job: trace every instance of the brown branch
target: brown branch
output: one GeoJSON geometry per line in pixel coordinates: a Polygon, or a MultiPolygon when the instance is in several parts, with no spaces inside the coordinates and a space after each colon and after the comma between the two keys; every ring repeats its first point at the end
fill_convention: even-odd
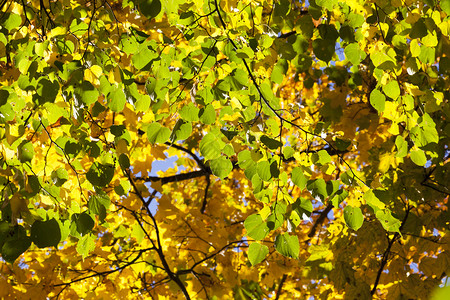
{"type": "Polygon", "coordinates": [[[276,293],[276,297],[275,300],[278,300],[281,294],[283,285],[287,278],[287,276],[288,275],[284,274],[283,275],[280,282],[276,293]]]}
{"type": "Polygon", "coordinates": [[[155,182],[160,181],[162,185],[163,184],[182,181],[195,178],[201,177],[203,176],[212,174],[209,169],[205,170],[200,170],[183,173],[165,177],[152,176],[140,177],[136,177],[135,180],[143,181],[148,182],[155,182]]]}
{"type": "Polygon", "coordinates": [[[187,300],[191,299],[189,294],[186,288],[183,283],[179,278],[177,273],[172,272],[169,265],[163,252],[162,247],[161,239],[158,225],[155,218],[151,212],[149,207],[145,205],[146,201],[140,192],[131,176],[130,172],[127,168],[124,172],[133,188],[136,194],[140,199],[153,223],[156,235],[157,248],[154,244],[153,240],[150,240],[154,247],[169,278],[175,282],[178,286],[187,300]]]}
{"type": "MultiPolygon", "coordinates": [[[[388,262],[391,249],[392,245],[402,236],[397,232],[396,232],[393,237],[389,240],[388,245],[384,253],[383,254],[379,269],[378,270],[374,285],[372,291],[371,289],[371,293],[372,297],[375,293],[382,273],[385,267],[388,262]]],[[[406,210],[406,212],[405,216],[402,221],[399,231],[400,233],[409,215],[410,208],[409,207],[406,210]]]]}
{"type": "Polygon", "coordinates": [[[331,202],[330,202],[325,209],[321,212],[320,213],[319,217],[317,218],[310,231],[308,235],[310,238],[314,236],[316,232],[318,227],[324,222],[327,217],[328,214],[331,210],[333,206],[331,202]]]}
{"type": "Polygon", "coordinates": [[[203,214],[204,214],[206,207],[207,202],[207,198],[208,190],[210,186],[210,177],[208,174],[206,177],[207,184],[204,192],[204,197],[202,205],[200,212],[203,214]]]}
{"type": "Polygon", "coordinates": [[[109,274],[120,271],[129,266],[133,264],[141,257],[142,253],[146,251],[148,249],[144,249],[139,251],[137,256],[131,261],[121,266],[116,269],[107,271],[99,272],[97,272],[94,270],[91,271],[95,273],[81,278],[75,279],[69,282],[53,285],[51,287],[67,286],[72,284],[76,282],[82,281],[93,277],[109,275],[109,274]]]}

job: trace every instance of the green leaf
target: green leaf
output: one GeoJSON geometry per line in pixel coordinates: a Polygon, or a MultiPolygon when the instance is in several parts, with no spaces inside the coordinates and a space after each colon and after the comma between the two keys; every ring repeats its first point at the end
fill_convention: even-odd
{"type": "Polygon", "coordinates": [[[210,160],[218,158],[221,154],[221,150],[223,149],[224,143],[220,140],[217,137],[214,133],[209,133],[201,140],[200,145],[199,144],[201,154],[205,157],[206,160],[210,160]]]}
{"type": "Polygon", "coordinates": [[[31,228],[31,238],[33,242],[37,247],[42,248],[54,246],[55,248],[61,240],[61,230],[59,224],[54,218],[47,221],[40,221],[38,220],[34,222],[31,228]]]}
{"type": "Polygon", "coordinates": [[[399,220],[392,216],[391,212],[389,210],[385,209],[381,210],[381,209],[376,212],[376,217],[380,222],[384,229],[390,232],[396,232],[400,233],[401,222],[399,220]]]}
{"type": "Polygon", "coordinates": [[[410,155],[411,160],[417,165],[420,166],[425,166],[426,162],[427,164],[427,159],[425,154],[423,150],[419,149],[415,150],[411,150],[410,155]]]}
{"type": "Polygon", "coordinates": [[[324,165],[331,162],[331,157],[326,150],[321,150],[316,153],[313,153],[312,158],[313,163],[317,164],[324,165]]]}
{"type": "Polygon", "coordinates": [[[265,181],[269,181],[272,177],[271,170],[271,166],[269,162],[270,161],[264,160],[257,163],[257,173],[260,178],[265,181]]]}
{"type": "Polygon", "coordinates": [[[10,233],[11,229],[9,223],[5,221],[0,221],[0,251],[2,247],[7,238],[10,233]]]}
{"type": "Polygon", "coordinates": [[[95,224],[94,220],[92,218],[88,213],[84,212],[80,214],[73,214],[72,217],[72,221],[75,222],[76,228],[76,230],[79,234],[84,235],[91,231],[93,228],[95,224]]]}
{"type": "Polygon", "coordinates": [[[299,241],[297,236],[295,235],[289,235],[288,233],[284,233],[284,234],[277,235],[275,239],[275,247],[278,252],[283,255],[287,257],[298,258],[300,246],[299,245],[299,241]]]}
{"type": "Polygon", "coordinates": [[[55,185],[59,187],[63,185],[69,178],[67,170],[63,168],[59,168],[57,169],[52,171],[51,176],[52,180],[55,185]]]}
{"type": "Polygon", "coordinates": [[[300,197],[292,204],[292,210],[296,212],[301,219],[306,220],[311,216],[313,210],[313,206],[311,200],[300,197]]]}
{"type": "MultiPolygon", "coordinates": [[[[450,295],[450,286],[445,286],[443,287],[435,287],[431,294],[430,299],[431,300],[448,300],[448,296],[450,295]]],[[[449,3],[448,6],[447,11],[446,11],[449,16],[450,14],[450,1],[446,1],[449,3]]],[[[442,8],[442,4],[441,2],[441,6],[442,8]]]]}
{"type": "Polygon", "coordinates": [[[333,206],[337,208],[341,202],[343,202],[348,195],[348,193],[346,190],[342,189],[340,189],[333,195],[332,196],[330,200],[333,206]]]}
{"type": "Polygon", "coordinates": [[[301,167],[295,167],[292,171],[292,180],[294,184],[298,187],[303,190],[306,187],[307,179],[304,175],[303,170],[301,167]]]}
{"type": "Polygon", "coordinates": [[[280,141],[273,139],[265,135],[263,135],[262,137],[261,135],[260,141],[270,149],[272,150],[276,150],[277,149],[283,145],[280,141]]]}
{"type": "Polygon", "coordinates": [[[382,87],[384,93],[389,97],[394,100],[396,100],[400,95],[400,89],[397,81],[393,80],[387,84],[382,87]]]}
{"type": "Polygon", "coordinates": [[[180,140],[184,140],[188,138],[191,135],[192,131],[192,126],[191,122],[186,122],[181,119],[179,119],[175,125],[173,130],[170,136],[170,140],[173,142],[180,140]]]}
{"type": "Polygon", "coordinates": [[[422,18],[419,18],[412,26],[410,34],[410,38],[413,39],[425,37],[427,34],[427,28],[422,18]]]}
{"type": "Polygon", "coordinates": [[[82,255],[83,259],[91,253],[91,252],[95,250],[95,235],[91,234],[86,234],[78,241],[76,249],[79,254],[82,255]]]}
{"type": "Polygon", "coordinates": [[[137,52],[139,44],[138,44],[136,40],[133,36],[129,36],[125,34],[123,34],[119,45],[120,46],[122,51],[126,53],[128,55],[137,52]]]}
{"type": "Polygon", "coordinates": [[[91,165],[91,166],[89,170],[86,174],[86,178],[91,184],[95,186],[102,187],[107,186],[111,181],[114,175],[114,166],[109,165],[105,165],[95,162],[91,165]]]}
{"type": "Polygon", "coordinates": [[[360,208],[347,205],[344,209],[344,218],[346,223],[348,227],[356,231],[357,230],[362,226],[364,219],[364,217],[360,208]]]}
{"type": "Polygon", "coordinates": [[[419,59],[422,63],[427,64],[433,64],[435,61],[435,47],[433,47],[421,46],[420,50],[419,59]]]}
{"type": "Polygon", "coordinates": [[[114,87],[110,92],[107,97],[108,101],[108,107],[114,112],[122,112],[125,106],[126,100],[126,99],[125,95],[123,91],[120,87],[114,87]]]}
{"type": "Polygon", "coordinates": [[[336,145],[336,148],[341,151],[346,151],[349,146],[351,145],[351,141],[350,140],[346,140],[338,138],[337,137],[335,141],[336,145]]]}
{"type": "Polygon", "coordinates": [[[6,14],[2,16],[3,21],[2,22],[2,27],[3,27],[9,31],[12,31],[12,29],[18,29],[20,26],[22,22],[22,20],[21,16],[14,13],[6,13],[6,14]]]}
{"type": "Polygon", "coordinates": [[[26,236],[22,237],[14,237],[6,240],[3,245],[1,250],[2,258],[6,261],[10,263],[12,263],[23,253],[30,247],[32,241],[30,237],[26,236]]]}
{"type": "Polygon", "coordinates": [[[150,20],[151,20],[157,16],[161,11],[161,1],[159,0],[138,0],[138,5],[140,13],[150,20]]]}
{"type": "Polygon", "coordinates": [[[366,58],[367,54],[363,51],[360,48],[359,44],[357,43],[351,43],[345,47],[344,53],[347,59],[354,65],[359,65],[360,62],[366,58]]]}
{"type": "Polygon", "coordinates": [[[51,81],[44,77],[42,77],[38,82],[36,88],[37,95],[41,96],[40,101],[39,99],[40,103],[50,102],[54,102],[59,91],[59,83],[56,81],[51,81]]]}
{"type": "Polygon", "coordinates": [[[200,121],[201,122],[204,124],[211,124],[215,123],[216,119],[216,112],[214,108],[211,104],[208,104],[206,107],[201,109],[199,113],[200,121]]]}
{"type": "Polygon", "coordinates": [[[260,240],[264,239],[269,232],[270,231],[268,227],[266,222],[263,221],[261,216],[258,214],[254,214],[247,217],[244,223],[244,226],[247,232],[247,236],[256,240],[260,240]]]}
{"type": "Polygon", "coordinates": [[[385,97],[378,89],[375,89],[371,92],[370,97],[370,104],[379,112],[383,112],[385,108],[385,102],[386,98],[385,97]]]}
{"type": "Polygon", "coordinates": [[[199,108],[196,107],[193,103],[189,103],[187,106],[183,106],[179,113],[183,120],[190,122],[195,122],[199,120],[199,108]]]}
{"type": "Polygon", "coordinates": [[[169,128],[164,127],[160,124],[155,122],[155,123],[150,124],[147,129],[147,135],[148,141],[152,144],[161,143],[165,143],[169,138],[171,134],[171,132],[169,128]]]}
{"type": "Polygon", "coordinates": [[[314,53],[317,58],[328,63],[332,58],[332,57],[335,52],[335,44],[333,40],[315,39],[312,44],[314,53]]]}
{"type": "Polygon", "coordinates": [[[269,251],[268,247],[259,243],[254,242],[250,244],[248,251],[248,257],[250,262],[253,266],[263,261],[269,252],[269,251]]]}
{"type": "Polygon", "coordinates": [[[105,195],[99,195],[95,194],[89,197],[88,206],[89,212],[99,216],[100,221],[103,222],[106,217],[106,213],[107,209],[109,206],[110,202],[109,198],[105,195]]]}
{"type": "Polygon", "coordinates": [[[27,141],[23,141],[19,146],[18,151],[18,157],[19,159],[22,163],[31,161],[33,159],[35,152],[34,153],[34,148],[32,143],[27,141]]]}
{"type": "Polygon", "coordinates": [[[322,203],[328,195],[325,180],[321,178],[320,178],[313,180],[309,180],[307,183],[307,188],[312,194],[315,198],[319,197],[321,199],[322,203]]]}
{"type": "Polygon", "coordinates": [[[397,148],[397,152],[395,156],[396,157],[401,157],[401,158],[406,156],[408,152],[408,144],[406,140],[401,136],[400,135],[396,137],[395,144],[397,148]]]}
{"type": "Polygon", "coordinates": [[[275,230],[279,228],[283,225],[285,218],[287,207],[287,205],[282,203],[275,203],[272,207],[272,213],[267,217],[266,222],[270,230],[275,230]]]}
{"type": "Polygon", "coordinates": [[[133,66],[138,69],[140,70],[147,66],[151,61],[157,57],[157,55],[154,51],[149,49],[147,43],[144,43],[139,45],[138,50],[132,57],[133,66]]]}
{"type": "Polygon", "coordinates": [[[448,16],[450,16],[450,0],[441,0],[439,4],[441,8],[447,15],[448,16]]]}
{"type": "Polygon", "coordinates": [[[395,68],[397,64],[395,57],[396,57],[396,54],[394,49],[389,47],[385,47],[383,50],[377,51],[374,52],[370,54],[370,57],[375,67],[384,70],[391,70],[395,68]]]}
{"type": "Polygon", "coordinates": [[[83,81],[80,86],[75,89],[75,95],[80,98],[81,102],[88,106],[98,101],[99,93],[98,91],[90,82],[84,81],[83,81]]]}
{"type": "Polygon", "coordinates": [[[230,160],[224,156],[221,156],[221,157],[214,159],[210,161],[210,166],[212,173],[222,179],[223,179],[228,176],[228,174],[232,171],[233,167],[233,166],[230,160]]]}

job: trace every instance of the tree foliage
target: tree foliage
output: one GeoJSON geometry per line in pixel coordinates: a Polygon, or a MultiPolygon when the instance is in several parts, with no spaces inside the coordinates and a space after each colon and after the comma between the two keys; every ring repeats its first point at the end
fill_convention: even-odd
{"type": "Polygon", "coordinates": [[[2,0],[0,20],[0,207],[0,298],[82,298],[291,299],[370,299],[425,299],[450,271],[449,211],[450,63],[450,1],[418,0],[333,1],[243,0],[82,0],[2,0]]]}

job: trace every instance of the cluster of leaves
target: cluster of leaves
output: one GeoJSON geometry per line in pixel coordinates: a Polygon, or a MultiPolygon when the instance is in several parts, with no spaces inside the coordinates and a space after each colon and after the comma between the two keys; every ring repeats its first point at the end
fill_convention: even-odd
{"type": "Polygon", "coordinates": [[[205,0],[158,0],[26,1],[0,0],[0,193],[0,298],[66,298],[111,297],[226,298],[339,298],[353,299],[384,298],[427,298],[432,288],[440,284],[450,270],[449,200],[450,132],[450,1],[377,0],[373,1],[205,0]],[[167,171],[156,170],[159,161],[166,161],[167,171]]]}

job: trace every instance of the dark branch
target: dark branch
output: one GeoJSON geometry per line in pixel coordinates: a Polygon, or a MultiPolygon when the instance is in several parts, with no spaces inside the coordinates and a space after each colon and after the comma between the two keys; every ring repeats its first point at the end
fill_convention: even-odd
{"type": "Polygon", "coordinates": [[[321,212],[319,216],[316,220],[311,229],[308,235],[309,237],[313,237],[314,236],[316,232],[318,227],[324,222],[328,214],[331,210],[333,206],[330,202],[325,209],[321,212]]]}
{"type": "Polygon", "coordinates": [[[282,291],[282,288],[287,278],[287,275],[285,274],[284,273],[278,287],[275,300],[278,300],[282,291]]]}
{"type": "Polygon", "coordinates": [[[202,170],[192,171],[187,173],[183,173],[165,177],[152,176],[142,177],[137,177],[134,179],[141,181],[151,182],[155,182],[160,181],[162,185],[163,184],[182,181],[195,178],[201,177],[203,176],[212,174],[209,168],[205,169],[207,170],[202,170]]]}

